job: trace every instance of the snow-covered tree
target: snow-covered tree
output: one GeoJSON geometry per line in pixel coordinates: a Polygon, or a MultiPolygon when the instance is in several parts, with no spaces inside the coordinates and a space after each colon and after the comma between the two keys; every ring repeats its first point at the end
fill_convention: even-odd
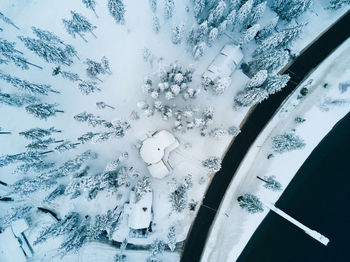
{"type": "Polygon", "coordinates": [[[257,23],[262,17],[266,8],[266,6],[267,2],[265,1],[263,2],[262,2],[253,7],[252,11],[249,15],[246,21],[246,24],[251,26],[257,23]]]}
{"type": "Polygon", "coordinates": [[[102,82],[98,77],[99,74],[111,74],[111,71],[108,64],[109,64],[108,59],[105,57],[103,57],[101,61],[101,63],[90,59],[86,59],[85,63],[87,66],[86,71],[88,76],[94,79],[96,79],[102,82]]]}
{"type": "Polygon", "coordinates": [[[57,198],[63,195],[65,191],[66,187],[66,185],[61,184],[59,185],[48,195],[47,195],[43,201],[49,203],[56,199],[57,198]]]}
{"type": "Polygon", "coordinates": [[[34,103],[36,104],[31,104],[25,107],[25,109],[28,113],[32,114],[36,117],[40,118],[41,119],[46,119],[51,116],[56,116],[56,113],[64,113],[64,111],[56,109],[57,105],[58,104],[39,103],[34,103]]]}
{"type": "Polygon", "coordinates": [[[312,0],[295,0],[291,1],[277,0],[273,0],[272,3],[272,9],[283,19],[289,21],[299,16],[304,12],[311,6],[312,2],[312,0]]]}
{"type": "Polygon", "coordinates": [[[72,57],[77,55],[77,53],[73,46],[66,44],[57,36],[51,32],[32,27],[33,32],[39,39],[21,36],[19,38],[29,50],[35,53],[49,63],[59,64],[63,64],[69,66],[73,63],[72,57]]]}
{"type": "Polygon", "coordinates": [[[206,4],[206,0],[194,0],[193,2],[194,6],[193,8],[195,17],[198,19],[201,15],[204,10],[205,10],[206,4]]]}
{"type": "Polygon", "coordinates": [[[15,207],[11,208],[10,212],[4,215],[3,211],[0,218],[0,226],[3,230],[4,229],[9,226],[15,221],[22,218],[27,218],[25,217],[29,216],[32,211],[32,207],[30,206],[18,206],[20,207],[15,207]]]}
{"type": "Polygon", "coordinates": [[[227,131],[228,131],[228,134],[232,136],[237,136],[241,131],[238,127],[234,126],[230,126],[227,131]]]}
{"type": "Polygon", "coordinates": [[[63,131],[55,129],[54,127],[50,127],[49,129],[37,128],[33,128],[26,131],[20,132],[19,131],[19,135],[23,136],[27,139],[35,140],[37,139],[41,139],[44,137],[49,136],[54,133],[60,133],[63,131]]]}
{"type": "Polygon", "coordinates": [[[234,108],[239,107],[245,107],[253,105],[257,103],[259,103],[268,98],[269,95],[267,91],[263,88],[252,88],[250,89],[246,89],[242,91],[239,92],[234,98],[234,108]]]}
{"type": "Polygon", "coordinates": [[[210,137],[212,137],[219,140],[220,139],[221,139],[227,136],[228,134],[228,133],[227,129],[221,128],[216,128],[212,129],[209,133],[210,137]]]}
{"type": "Polygon", "coordinates": [[[175,226],[171,226],[169,229],[167,236],[167,244],[171,251],[174,251],[176,247],[176,228],[175,226]]]}
{"type": "Polygon", "coordinates": [[[23,53],[15,48],[15,42],[10,42],[4,39],[0,38],[0,64],[7,64],[10,62],[14,63],[14,64],[22,69],[29,69],[29,65],[42,69],[43,68],[39,66],[32,63],[28,62],[26,58],[23,57],[23,53]]]}
{"type": "Polygon", "coordinates": [[[157,0],[149,0],[149,3],[152,11],[154,14],[157,10],[157,0]]]}
{"type": "Polygon", "coordinates": [[[224,13],[226,9],[226,5],[225,1],[222,0],[218,2],[218,3],[213,11],[213,20],[211,24],[214,26],[218,26],[221,21],[222,21],[224,13]]]}
{"type": "Polygon", "coordinates": [[[64,19],[62,19],[62,21],[68,34],[69,34],[74,38],[76,38],[76,34],[80,36],[86,43],[87,41],[84,36],[84,33],[90,32],[96,39],[95,33],[94,35],[93,30],[97,28],[93,25],[87,20],[87,18],[80,14],[74,11],[71,11],[72,19],[68,20],[64,19]]]}
{"type": "Polygon", "coordinates": [[[299,25],[295,25],[297,26],[287,28],[273,34],[261,42],[261,43],[258,48],[254,51],[254,55],[261,54],[265,53],[268,50],[282,48],[286,47],[300,36],[302,30],[305,26],[305,24],[301,24],[299,25]]]}
{"type": "Polygon", "coordinates": [[[90,141],[97,135],[98,135],[98,133],[88,132],[84,134],[78,138],[78,141],[82,143],[83,144],[90,141]]]}
{"type": "Polygon", "coordinates": [[[175,1],[173,0],[164,0],[164,15],[165,19],[169,19],[173,16],[175,4],[175,1]]]}
{"type": "Polygon", "coordinates": [[[0,19],[6,23],[14,27],[19,30],[20,28],[14,24],[14,23],[11,19],[6,16],[1,12],[0,13],[0,19]]]}
{"type": "Polygon", "coordinates": [[[254,0],[248,0],[240,7],[237,13],[237,15],[236,19],[238,23],[244,26],[246,26],[246,22],[249,17],[250,13],[251,13],[253,8],[254,0]]]}
{"type": "Polygon", "coordinates": [[[127,259],[126,255],[122,254],[116,254],[114,257],[114,262],[127,262],[127,259]]]}
{"type": "Polygon", "coordinates": [[[156,33],[158,33],[160,29],[160,23],[159,18],[155,15],[154,14],[152,21],[153,21],[152,26],[153,31],[156,33]]]}
{"type": "Polygon", "coordinates": [[[96,6],[96,1],[94,0],[82,0],[82,2],[86,7],[87,8],[92,10],[98,19],[98,16],[95,10],[96,6]]]}
{"type": "Polygon", "coordinates": [[[6,155],[0,156],[0,167],[3,167],[14,163],[17,162],[32,163],[39,162],[44,158],[46,157],[46,154],[50,152],[43,152],[31,151],[28,151],[17,154],[11,155],[6,155]]]}
{"type": "Polygon", "coordinates": [[[60,75],[65,79],[67,79],[73,82],[82,81],[78,74],[67,71],[62,71],[60,66],[58,66],[54,68],[52,74],[53,76],[60,75]]]}
{"type": "Polygon", "coordinates": [[[336,10],[341,8],[345,5],[349,5],[350,4],[350,0],[331,0],[328,7],[329,9],[333,9],[336,10]]]}
{"type": "Polygon", "coordinates": [[[270,36],[275,32],[276,32],[276,28],[279,18],[277,15],[276,17],[271,20],[271,22],[264,26],[258,33],[256,37],[257,41],[260,42],[264,40],[270,36]]]}
{"type": "Polygon", "coordinates": [[[211,29],[208,36],[208,44],[211,45],[213,44],[218,37],[219,32],[218,28],[215,27],[211,29]]]}
{"type": "Polygon", "coordinates": [[[257,54],[253,54],[253,58],[251,62],[249,62],[250,70],[253,72],[257,72],[261,70],[266,70],[269,72],[273,73],[277,71],[282,66],[288,62],[289,58],[289,53],[287,50],[279,49],[269,49],[264,52],[257,54]]]}
{"type": "Polygon", "coordinates": [[[101,101],[100,102],[96,102],[96,105],[98,109],[103,109],[107,107],[113,109],[114,109],[116,108],[112,106],[105,103],[106,102],[101,101]]]}
{"type": "Polygon", "coordinates": [[[38,238],[34,241],[34,245],[36,245],[45,241],[49,238],[54,237],[62,236],[71,234],[72,231],[74,235],[74,232],[77,228],[78,227],[81,220],[80,216],[77,212],[74,212],[70,213],[61,220],[45,228],[40,232],[38,238]]]}
{"type": "Polygon", "coordinates": [[[237,198],[237,200],[241,208],[245,209],[248,212],[252,214],[257,213],[263,212],[264,210],[263,205],[259,198],[256,196],[251,194],[247,194],[242,195],[237,198]]]}
{"type": "Polygon", "coordinates": [[[272,147],[275,153],[282,153],[295,150],[297,149],[301,149],[305,146],[305,142],[298,136],[292,133],[283,133],[285,134],[277,135],[272,138],[272,147]]]}
{"type": "Polygon", "coordinates": [[[0,104],[4,104],[10,106],[21,107],[28,104],[39,102],[39,98],[38,100],[36,97],[29,95],[21,95],[15,94],[1,93],[0,91],[0,104]]]}
{"type": "Polygon", "coordinates": [[[94,92],[101,91],[101,89],[97,86],[97,82],[92,81],[88,81],[82,80],[78,85],[80,91],[85,95],[89,95],[89,94],[94,92]]]}
{"type": "Polygon", "coordinates": [[[182,39],[183,39],[184,31],[185,26],[182,24],[178,24],[180,25],[175,25],[172,30],[172,32],[171,39],[172,43],[176,45],[181,43],[182,39]]]}
{"type": "Polygon", "coordinates": [[[239,44],[242,45],[243,45],[249,42],[254,39],[260,28],[260,26],[259,24],[255,24],[243,32],[239,41],[239,44]]]}
{"type": "Polygon", "coordinates": [[[200,43],[194,46],[193,51],[193,56],[195,60],[196,58],[196,60],[203,56],[204,53],[207,48],[207,46],[205,42],[200,42],[200,43]]]}
{"type": "Polygon", "coordinates": [[[39,139],[32,142],[25,146],[29,150],[46,150],[51,144],[56,143],[62,142],[64,140],[58,141],[54,140],[56,139],[50,138],[46,138],[48,139],[39,139]]]}
{"type": "Polygon", "coordinates": [[[215,173],[219,171],[221,168],[221,159],[217,157],[213,156],[210,157],[206,159],[207,160],[202,161],[202,166],[206,168],[211,172],[215,173]]]}
{"type": "Polygon", "coordinates": [[[65,141],[64,141],[59,145],[54,148],[54,150],[55,150],[61,153],[66,151],[69,150],[74,149],[81,143],[74,143],[68,140],[67,140],[65,141]]]}
{"type": "Polygon", "coordinates": [[[174,211],[178,212],[176,213],[181,213],[187,206],[187,191],[185,186],[181,184],[179,185],[178,185],[174,191],[170,193],[169,198],[171,204],[174,211]]]}
{"type": "MultiPolygon", "coordinates": [[[[51,169],[55,167],[55,163],[51,162],[43,161],[44,160],[39,160],[34,162],[24,163],[22,164],[17,166],[15,171],[14,172],[14,173],[19,174],[26,174],[30,172],[35,173],[39,173],[50,170],[51,169]]],[[[45,152],[49,152],[51,151],[47,151],[45,152]]]]}
{"type": "Polygon", "coordinates": [[[282,186],[280,182],[277,181],[275,176],[264,176],[263,178],[259,177],[257,178],[265,182],[263,186],[268,189],[272,190],[273,191],[278,191],[282,190],[282,186]]]}
{"type": "Polygon", "coordinates": [[[291,77],[287,74],[282,74],[284,75],[275,75],[269,76],[263,86],[263,88],[265,88],[269,94],[273,94],[279,91],[284,87],[286,86],[290,78],[291,77]]]}
{"type": "Polygon", "coordinates": [[[227,15],[226,19],[227,23],[227,27],[232,29],[236,21],[236,13],[237,15],[236,9],[232,9],[234,10],[231,10],[229,14],[227,15]]]}
{"type": "Polygon", "coordinates": [[[164,252],[165,248],[165,244],[163,240],[156,239],[152,244],[151,247],[151,254],[147,261],[147,262],[152,261],[157,261],[157,256],[162,254],[164,252]]]}
{"type": "Polygon", "coordinates": [[[19,78],[10,75],[0,70],[0,79],[1,79],[7,82],[13,86],[23,91],[25,91],[33,94],[48,95],[49,92],[58,93],[60,93],[59,92],[51,88],[51,85],[46,84],[42,84],[32,83],[28,81],[19,79],[19,78]]]}
{"type": "Polygon", "coordinates": [[[255,87],[260,87],[264,83],[268,76],[268,74],[267,70],[260,70],[247,82],[246,87],[248,89],[255,87]]]}
{"type": "Polygon", "coordinates": [[[108,0],[108,8],[111,15],[115,20],[118,23],[124,24],[125,22],[124,18],[125,14],[125,8],[124,4],[122,0],[108,0]]]}
{"type": "Polygon", "coordinates": [[[140,200],[146,193],[151,192],[151,182],[149,176],[143,176],[137,181],[133,190],[135,193],[136,198],[136,202],[140,200]]]}

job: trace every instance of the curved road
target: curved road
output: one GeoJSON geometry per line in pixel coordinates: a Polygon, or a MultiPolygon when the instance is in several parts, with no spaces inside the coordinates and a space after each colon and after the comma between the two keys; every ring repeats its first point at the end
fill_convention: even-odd
{"type": "Polygon", "coordinates": [[[185,243],[184,250],[181,258],[181,262],[196,262],[200,260],[211,225],[228,186],[245,155],[254,141],[282,103],[312,70],[318,65],[333,51],[350,36],[350,10],[335,23],[325,32],[319,36],[316,40],[303,50],[299,56],[294,59],[292,63],[280,72],[290,74],[291,78],[286,87],[279,92],[271,96],[266,100],[254,107],[241,129],[241,132],[234,140],[223,160],[221,169],[214,177],[205,195],[195,220],[185,243]]]}

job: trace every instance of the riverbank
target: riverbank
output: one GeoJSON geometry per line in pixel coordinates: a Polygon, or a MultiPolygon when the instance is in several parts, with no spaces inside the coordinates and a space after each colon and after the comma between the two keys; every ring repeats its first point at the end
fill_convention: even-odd
{"type": "Polygon", "coordinates": [[[275,175],[285,188],[307,157],[338,120],[342,118],[349,110],[349,105],[345,100],[343,106],[337,107],[329,101],[340,99],[349,99],[349,91],[341,93],[338,88],[338,84],[350,80],[345,77],[349,71],[346,66],[350,47],[348,40],[323,62],[283,105],[252,146],[231,183],[214,223],[201,261],[235,261],[259,225],[267,214],[267,210],[259,215],[250,215],[239,207],[236,198],[243,193],[254,193],[264,200],[275,202],[283,192],[271,192],[262,187],[262,182],[256,179],[256,175],[275,175]],[[271,137],[285,132],[294,132],[306,141],[306,147],[301,151],[294,151],[280,155],[268,160],[266,156],[272,153],[271,144],[271,137]],[[314,79],[313,83],[308,87],[309,93],[305,98],[298,99],[300,90],[310,79],[314,79]],[[297,124],[294,120],[297,116],[306,120],[303,124],[297,124]],[[326,88],[323,86],[327,83],[326,88]]]}
{"type": "Polygon", "coordinates": [[[281,261],[281,256],[285,262],[303,261],[334,262],[350,261],[350,255],[348,251],[348,242],[350,214],[342,208],[347,206],[350,195],[349,185],[350,181],[349,173],[350,149],[350,138],[348,134],[350,129],[350,113],[348,113],[327,135],[315,149],[299,170],[286,190],[276,204],[280,208],[300,221],[330,238],[330,242],[326,247],[309,237],[305,233],[278,216],[270,212],[256,231],[239,258],[238,262],[249,262],[253,261],[270,262],[281,261]]]}

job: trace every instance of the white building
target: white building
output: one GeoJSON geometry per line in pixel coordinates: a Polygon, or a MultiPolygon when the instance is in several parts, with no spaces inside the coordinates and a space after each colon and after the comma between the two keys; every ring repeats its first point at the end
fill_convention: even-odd
{"type": "Polygon", "coordinates": [[[178,141],[169,131],[161,130],[156,132],[150,137],[144,140],[140,149],[140,154],[143,160],[147,163],[147,167],[151,175],[156,178],[162,178],[169,174],[173,170],[169,162],[169,154],[180,145],[178,141]]]}
{"type": "Polygon", "coordinates": [[[212,62],[204,73],[202,78],[207,78],[214,82],[219,76],[220,78],[230,77],[237,67],[243,58],[243,54],[241,50],[240,46],[235,45],[231,44],[226,44],[212,62]]]}
{"type": "Polygon", "coordinates": [[[152,219],[152,205],[153,197],[152,192],[148,192],[143,195],[141,199],[136,202],[136,196],[134,191],[130,191],[130,197],[129,204],[124,205],[124,210],[125,214],[128,214],[128,226],[133,229],[141,229],[148,228],[152,219]]]}

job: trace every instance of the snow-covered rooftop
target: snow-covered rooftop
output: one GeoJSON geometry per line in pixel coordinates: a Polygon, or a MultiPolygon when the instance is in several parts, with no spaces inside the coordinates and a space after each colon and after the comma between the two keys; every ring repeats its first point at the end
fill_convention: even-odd
{"type": "Polygon", "coordinates": [[[171,171],[169,163],[167,164],[169,153],[179,146],[179,144],[177,140],[170,132],[165,130],[161,130],[153,134],[152,137],[148,138],[143,141],[142,146],[140,150],[140,154],[142,158],[148,165],[147,167],[152,176],[158,178],[162,178],[166,176],[171,171]]]}
{"type": "Polygon", "coordinates": [[[218,77],[229,77],[233,73],[237,66],[243,58],[243,54],[241,50],[240,46],[230,44],[226,44],[221,50],[217,56],[214,59],[203,76],[208,77],[213,80],[218,77]]]}
{"type": "Polygon", "coordinates": [[[21,233],[28,229],[28,225],[26,221],[24,219],[20,219],[15,221],[11,224],[11,225],[13,233],[17,236],[20,236],[21,233]]]}
{"type": "Polygon", "coordinates": [[[130,191],[130,204],[125,206],[125,212],[129,215],[128,222],[128,226],[131,228],[135,229],[139,229],[148,228],[152,219],[152,201],[153,197],[152,192],[148,192],[142,196],[140,200],[136,202],[136,196],[134,191],[130,191]]]}

